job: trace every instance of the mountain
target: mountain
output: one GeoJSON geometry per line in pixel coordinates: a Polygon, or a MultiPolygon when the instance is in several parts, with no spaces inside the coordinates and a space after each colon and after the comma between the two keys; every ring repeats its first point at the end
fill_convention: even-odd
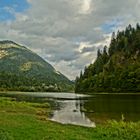
{"type": "Polygon", "coordinates": [[[57,71],[48,63],[39,56],[30,50],[23,46],[19,45],[14,42],[10,41],[0,41],[0,90],[12,90],[17,91],[15,90],[22,91],[71,91],[73,88],[73,82],[72,82],[66,77],[64,75],[57,71]]]}
{"type": "Polygon", "coordinates": [[[84,72],[82,73],[81,71],[80,77],[77,77],[76,80],[75,91],[78,92],[140,92],[140,26],[138,23],[135,29],[130,25],[123,31],[118,31],[116,35],[113,32],[111,42],[108,48],[106,45],[103,50],[98,50],[97,54],[97,58],[94,63],[85,68],[84,72]]]}

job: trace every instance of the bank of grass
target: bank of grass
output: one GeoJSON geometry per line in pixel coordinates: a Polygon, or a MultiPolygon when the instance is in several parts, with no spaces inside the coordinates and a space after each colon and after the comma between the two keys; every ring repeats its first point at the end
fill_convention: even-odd
{"type": "Polygon", "coordinates": [[[47,104],[30,103],[22,102],[17,102],[12,99],[8,98],[2,98],[1,96],[0,101],[0,140],[140,140],[140,122],[136,123],[131,123],[133,122],[127,123],[122,121],[118,122],[114,121],[109,121],[106,125],[100,126],[95,127],[97,128],[89,128],[77,126],[69,125],[64,125],[47,120],[47,116],[49,109],[49,105],[47,104]]]}

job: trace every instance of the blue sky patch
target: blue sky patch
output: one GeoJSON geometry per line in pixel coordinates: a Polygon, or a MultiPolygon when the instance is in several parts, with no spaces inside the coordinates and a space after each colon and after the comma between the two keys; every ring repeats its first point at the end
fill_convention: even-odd
{"type": "Polygon", "coordinates": [[[116,28],[120,26],[122,22],[122,20],[120,19],[115,19],[117,20],[113,20],[106,23],[102,25],[102,30],[107,33],[113,32],[114,30],[114,28],[116,28]]]}
{"type": "Polygon", "coordinates": [[[0,21],[14,20],[15,18],[14,14],[15,12],[18,13],[23,12],[29,8],[29,3],[25,0],[0,0],[0,21]]]}

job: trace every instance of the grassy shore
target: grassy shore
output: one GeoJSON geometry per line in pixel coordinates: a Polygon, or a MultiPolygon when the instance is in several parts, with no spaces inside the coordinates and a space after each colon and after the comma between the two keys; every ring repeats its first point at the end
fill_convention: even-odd
{"type": "Polygon", "coordinates": [[[57,123],[49,121],[47,118],[48,113],[50,110],[49,104],[30,103],[24,102],[17,102],[13,99],[10,98],[0,97],[0,140],[140,140],[140,122],[136,123],[131,123],[133,122],[127,123],[122,121],[120,122],[113,121],[109,121],[106,125],[98,126],[95,128],[89,128],[77,126],[69,125],[64,125],[57,123]]]}

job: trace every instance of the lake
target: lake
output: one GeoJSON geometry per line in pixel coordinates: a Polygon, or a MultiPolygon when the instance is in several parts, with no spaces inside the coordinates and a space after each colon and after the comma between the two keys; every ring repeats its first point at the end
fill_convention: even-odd
{"type": "Polygon", "coordinates": [[[28,92],[7,92],[3,93],[3,91],[0,95],[1,96],[16,98],[17,101],[38,102],[40,103],[49,102],[51,106],[52,112],[49,119],[53,121],[59,122],[65,124],[71,124],[84,126],[89,127],[94,127],[99,124],[103,124],[108,120],[116,120],[118,121],[122,119],[122,118],[126,121],[134,121],[132,122],[140,121],[140,94],[102,94],[86,95],[71,93],[50,93],[28,92]]]}

